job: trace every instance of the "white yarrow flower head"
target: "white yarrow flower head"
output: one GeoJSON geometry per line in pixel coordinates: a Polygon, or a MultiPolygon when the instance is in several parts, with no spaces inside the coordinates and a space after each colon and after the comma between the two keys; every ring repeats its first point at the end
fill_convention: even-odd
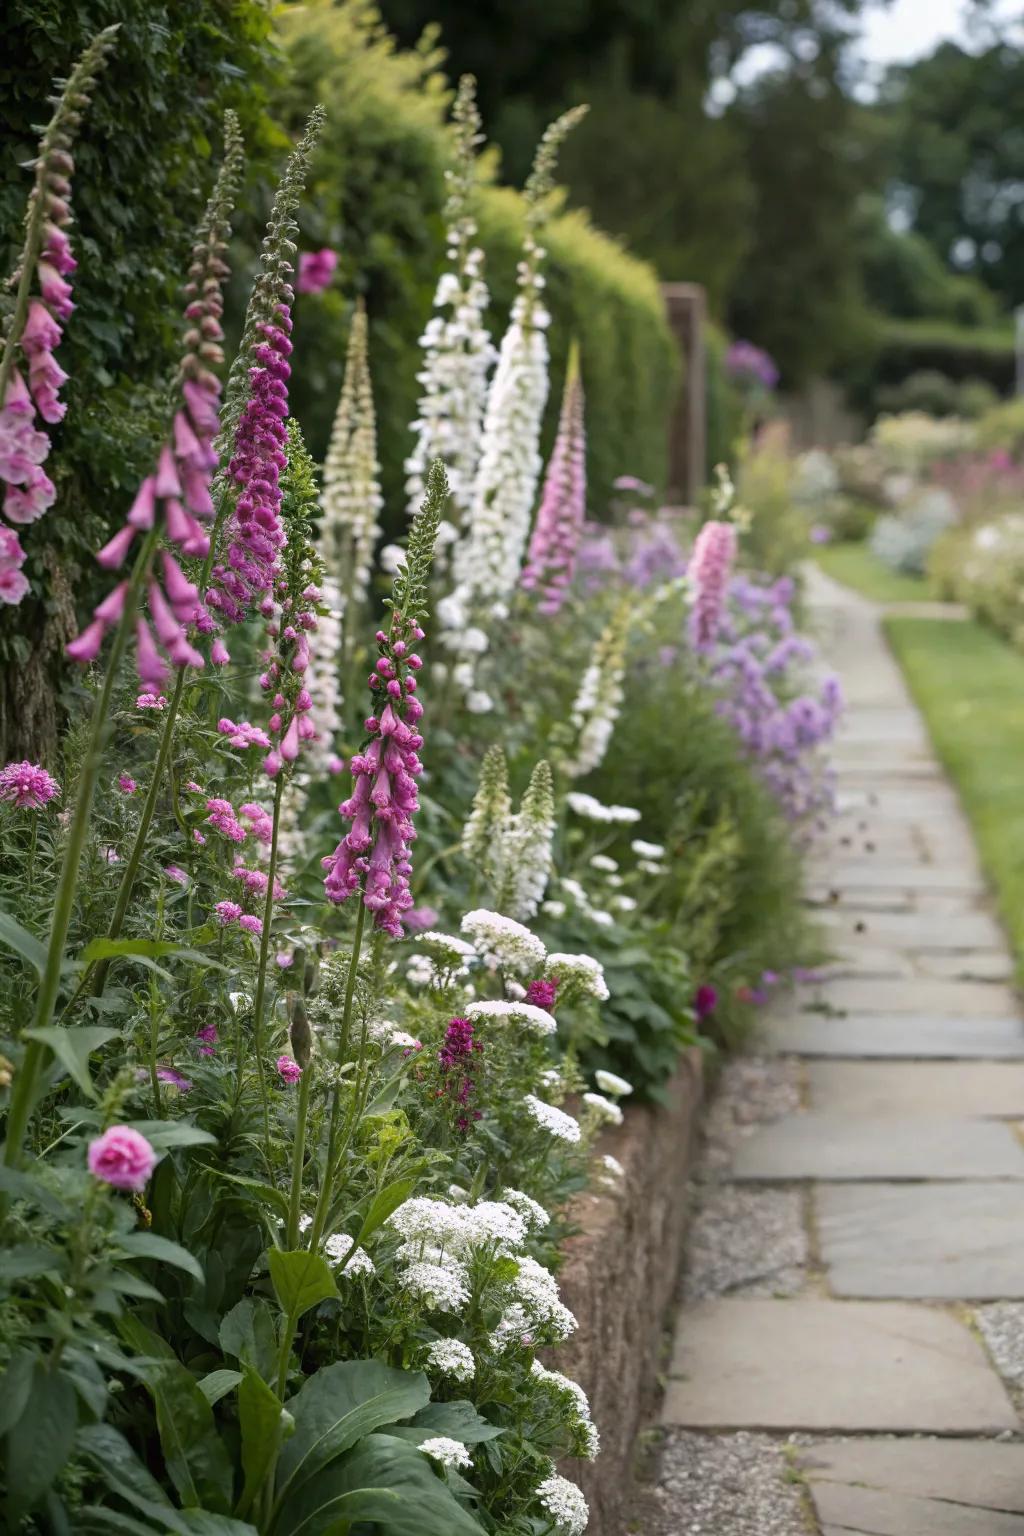
{"type": "Polygon", "coordinates": [[[589,862],[591,867],[602,872],[610,873],[614,873],[618,871],[619,865],[617,861],[609,856],[601,854],[597,854],[590,858],[589,862]]]}
{"type": "Polygon", "coordinates": [[[465,1208],[467,1231],[467,1247],[494,1246],[499,1253],[510,1255],[523,1247],[527,1236],[527,1222],[524,1215],[513,1207],[511,1203],[500,1201],[480,1201],[475,1205],[465,1208]]]}
{"type": "Polygon", "coordinates": [[[556,1106],[548,1104],[533,1095],[526,1095],[524,1103],[530,1116],[545,1130],[555,1138],[571,1144],[578,1144],[581,1139],[581,1131],[579,1123],[570,1115],[556,1106]]]}
{"type": "Polygon", "coordinates": [[[440,1264],[426,1261],[419,1261],[411,1264],[397,1275],[399,1286],[433,1310],[459,1312],[470,1299],[466,1273],[463,1266],[453,1263],[440,1264]]]}
{"type": "Polygon", "coordinates": [[[560,1475],[552,1474],[538,1486],[537,1495],[539,1501],[557,1527],[561,1536],[582,1536],[589,1520],[589,1509],[585,1499],[579,1488],[560,1475]]]}
{"type": "Polygon", "coordinates": [[[553,1015],[542,1007],[517,1000],[473,1001],[464,1008],[465,1016],[473,1020],[507,1020],[520,1024],[531,1033],[544,1036],[552,1035],[557,1032],[557,1023],[553,1015]]]}
{"type": "Polygon", "coordinates": [[[631,843],[631,850],[640,857],[651,860],[658,860],[665,857],[666,850],[663,845],[649,842],[642,839],[634,839],[631,843]]]}
{"type": "Polygon", "coordinates": [[[427,1365],[441,1375],[459,1382],[467,1382],[475,1376],[475,1360],[471,1349],[459,1339],[442,1338],[431,1344],[427,1351],[427,1365]]]}
{"type": "Polygon", "coordinates": [[[546,954],[544,943],[524,925],[502,914],[484,909],[475,909],[464,916],[460,924],[461,930],[473,943],[479,953],[484,953],[493,965],[514,972],[535,970],[544,965],[546,954]]]}
{"type": "Polygon", "coordinates": [[[582,993],[599,1001],[606,1001],[610,995],[601,963],[589,955],[569,953],[552,953],[546,959],[546,974],[558,977],[560,984],[575,983],[582,993]]]}
{"type": "Polygon", "coordinates": [[[469,1449],[461,1442],[449,1437],[438,1436],[422,1440],[419,1447],[422,1453],[446,1468],[467,1469],[473,1464],[469,1449]]]}
{"type": "Polygon", "coordinates": [[[620,1161],[610,1154],[604,1154],[600,1159],[601,1166],[614,1178],[618,1180],[625,1177],[625,1170],[620,1161]]]}
{"type": "Polygon", "coordinates": [[[347,1233],[337,1233],[326,1239],[324,1249],[327,1258],[333,1263],[344,1264],[343,1274],[347,1277],[352,1276],[375,1274],[375,1265],[363,1248],[359,1248],[348,1258],[354,1244],[354,1239],[347,1233]]]}
{"type": "Polygon", "coordinates": [[[603,804],[590,794],[580,791],[572,791],[567,794],[566,801],[570,809],[580,818],[604,824],[630,824],[641,820],[641,811],[632,807],[603,804]]]}
{"type": "Polygon", "coordinates": [[[550,1216],[546,1209],[530,1196],[518,1190],[506,1189],[502,1191],[502,1200],[520,1213],[531,1231],[538,1232],[545,1229],[550,1223],[550,1216]]]}
{"type": "Polygon", "coordinates": [[[406,466],[410,515],[414,514],[423,498],[429,464],[438,457],[446,466],[453,508],[461,524],[469,508],[479,460],[488,375],[496,354],[485,321],[489,297],[483,274],[484,255],[476,241],[477,229],[470,206],[474,188],[476,152],[482,138],[473,77],[465,74],[460,80],[453,109],[455,160],[447,174],[448,196],[444,212],[447,251],[452,267],[441,275],[434,298],[434,312],[421,339],[423,359],[418,378],[422,386],[417,418],[413,423],[414,445],[406,466]]]}
{"type": "Polygon", "coordinates": [[[514,1300],[524,1309],[529,1320],[536,1328],[545,1330],[551,1337],[560,1340],[568,1338],[576,1329],[578,1321],[560,1299],[558,1285],[554,1276],[538,1261],[527,1255],[517,1255],[518,1274],[511,1283],[514,1300]]]}
{"type": "Polygon", "coordinates": [[[582,1096],[583,1101],[599,1121],[614,1125],[622,1125],[624,1117],[623,1112],[616,1103],[602,1095],[592,1092],[585,1092],[582,1096]]]}
{"type": "Polygon", "coordinates": [[[598,1087],[605,1093],[615,1098],[627,1096],[634,1091],[632,1084],[625,1079],[605,1069],[598,1069],[595,1073],[595,1080],[598,1087]]]}
{"type": "Polygon", "coordinates": [[[589,1402],[586,1392],[579,1384],[560,1372],[548,1370],[536,1358],[531,1365],[531,1375],[545,1393],[553,1397],[569,1415],[583,1455],[592,1461],[599,1452],[600,1440],[596,1427],[592,1422],[589,1402]]]}
{"type": "Polygon", "coordinates": [[[646,859],[639,859],[636,867],[638,871],[655,877],[664,876],[667,872],[667,867],[652,860],[646,859]]]}

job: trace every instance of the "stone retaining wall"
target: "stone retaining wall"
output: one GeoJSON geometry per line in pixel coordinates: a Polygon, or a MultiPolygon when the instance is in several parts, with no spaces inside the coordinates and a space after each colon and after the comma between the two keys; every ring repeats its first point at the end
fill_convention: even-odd
{"type": "Polygon", "coordinates": [[[601,1453],[595,1464],[575,1463],[565,1470],[580,1483],[592,1510],[587,1536],[620,1536],[631,1479],[636,1436],[649,1420],[656,1393],[663,1331],[680,1272],[687,1205],[687,1179],[694,1147],[702,1089],[701,1054],[695,1049],[686,1054],[671,1084],[666,1107],[637,1106],[627,1111],[625,1123],[602,1139],[601,1150],[618,1158],[626,1172],[617,1193],[583,1195],[572,1212],[582,1231],[566,1242],[566,1262],[559,1276],[563,1299],[580,1321],[573,1339],[558,1350],[558,1367],[585,1386],[601,1438],[601,1453]]]}

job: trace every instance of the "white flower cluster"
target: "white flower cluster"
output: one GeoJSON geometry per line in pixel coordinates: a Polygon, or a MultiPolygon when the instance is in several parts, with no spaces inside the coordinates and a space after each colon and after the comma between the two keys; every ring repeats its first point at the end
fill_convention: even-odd
{"type": "Polygon", "coordinates": [[[348,1258],[354,1244],[354,1239],[348,1234],[341,1232],[328,1237],[323,1246],[328,1259],[337,1264],[344,1264],[343,1272],[345,1276],[367,1275],[375,1273],[375,1264],[362,1247],[358,1249],[348,1258]]]}
{"type": "MultiPolygon", "coordinates": [[[[548,391],[548,350],[545,330],[549,317],[541,305],[521,292],[514,304],[487,399],[479,466],[472,496],[467,535],[455,552],[456,585],[470,602],[506,603],[517,586],[542,464],[540,432],[548,391]]],[[[521,265],[520,279],[540,287],[544,280],[521,265]]]]}
{"type": "Polygon", "coordinates": [[[399,1273],[399,1285],[433,1310],[458,1312],[470,1300],[464,1267],[454,1262],[440,1264],[417,1260],[399,1273]]]}
{"type": "Polygon", "coordinates": [[[653,843],[640,839],[634,839],[631,843],[631,849],[640,858],[652,860],[658,860],[664,858],[667,852],[663,845],[653,843]]]}
{"type": "Polygon", "coordinates": [[[484,321],[489,299],[483,272],[484,255],[474,242],[478,231],[469,206],[473,192],[476,148],[482,141],[473,77],[462,76],[453,109],[456,150],[454,164],[446,174],[449,191],[445,212],[447,256],[452,268],[441,275],[434,298],[434,312],[422,336],[423,366],[417,377],[422,387],[417,418],[411,425],[416,440],[406,466],[410,516],[414,515],[423,497],[428,466],[437,457],[445,462],[452,503],[462,522],[469,507],[480,454],[481,430],[487,395],[487,378],[496,354],[484,321]]]}
{"type": "Polygon", "coordinates": [[[584,1440],[587,1459],[594,1460],[599,1452],[600,1444],[598,1431],[592,1420],[588,1397],[581,1385],[560,1372],[548,1370],[536,1358],[531,1364],[531,1376],[562,1405],[572,1412],[575,1428],[580,1431],[584,1440]]]}
{"type": "Polygon", "coordinates": [[[366,597],[383,500],[379,482],[380,467],[377,457],[376,422],[369,369],[366,311],[360,300],[353,315],[344,379],[324,467],[322,541],[330,575],[345,582],[356,602],[366,597]]]}
{"type": "Polygon", "coordinates": [[[340,671],[342,647],[343,594],[335,576],[325,575],[321,582],[323,612],[319,616],[317,629],[309,635],[309,664],[304,679],[306,687],[316,701],[317,736],[308,745],[304,758],[308,764],[311,776],[324,777],[330,770],[330,760],[335,754],[337,737],[342,728],[340,671]]]}
{"type": "Polygon", "coordinates": [[[554,1137],[572,1144],[578,1144],[581,1139],[581,1130],[578,1122],[570,1115],[556,1106],[547,1103],[531,1094],[525,1097],[524,1102],[531,1117],[554,1137]]]}
{"type": "Polygon", "coordinates": [[[501,842],[500,861],[502,870],[501,905],[519,920],[528,919],[537,913],[552,871],[555,822],[554,784],[549,764],[543,760],[536,765],[517,813],[508,818],[501,842]]]}
{"type": "Polygon", "coordinates": [[[442,1338],[431,1344],[427,1351],[427,1363],[440,1374],[459,1382],[466,1382],[472,1379],[475,1373],[475,1363],[473,1354],[470,1348],[460,1340],[448,1338],[442,1338]]]}
{"type": "Polygon", "coordinates": [[[570,777],[581,777],[598,767],[606,754],[619,714],[624,694],[625,656],[628,616],[621,611],[614,615],[595,643],[590,661],[582,676],[576,698],[570,712],[570,723],[577,733],[574,756],[565,764],[570,777]]]}
{"type": "Polygon", "coordinates": [[[600,854],[592,856],[589,862],[591,867],[601,872],[614,874],[618,871],[619,865],[616,860],[606,855],[600,854]]]}
{"type": "Polygon", "coordinates": [[[624,1117],[623,1112],[616,1103],[600,1094],[593,1092],[585,1092],[582,1096],[583,1101],[594,1114],[595,1118],[602,1122],[615,1125],[622,1125],[624,1117]]]}
{"type": "Polygon", "coordinates": [[[613,805],[609,806],[603,804],[590,794],[578,790],[567,793],[566,800],[569,808],[578,816],[584,819],[607,824],[628,824],[638,822],[641,818],[641,811],[631,807],[613,805]]]}
{"type": "Polygon", "coordinates": [[[446,1468],[468,1469],[472,1464],[472,1458],[466,1445],[450,1437],[438,1436],[423,1440],[419,1446],[420,1451],[446,1468]]]}
{"type": "Polygon", "coordinates": [[[601,963],[587,954],[555,953],[547,956],[546,969],[548,974],[558,977],[560,981],[573,980],[588,995],[599,1001],[606,1001],[610,995],[601,963]]]}
{"type": "Polygon", "coordinates": [[[429,1259],[433,1262],[464,1261],[476,1248],[491,1244],[500,1252],[510,1254],[522,1247],[527,1237],[527,1221],[511,1204],[498,1201],[481,1201],[472,1206],[465,1204],[454,1205],[427,1197],[417,1197],[404,1203],[389,1219],[388,1224],[405,1240],[400,1253],[402,1258],[429,1259]]]}
{"type": "Polygon", "coordinates": [[[506,1019],[520,1023],[531,1033],[539,1035],[554,1035],[557,1030],[557,1023],[551,1013],[541,1007],[517,1000],[505,1000],[470,1002],[464,1010],[467,1018],[474,1019],[506,1019]]]}
{"type": "Polygon", "coordinates": [[[633,1092],[633,1085],[627,1080],[605,1069],[598,1069],[595,1073],[595,1080],[598,1087],[615,1098],[626,1096],[633,1092]]]}
{"type": "Polygon", "coordinates": [[[511,1206],[522,1215],[529,1229],[533,1231],[541,1231],[550,1224],[550,1214],[535,1200],[523,1192],[511,1189],[504,1189],[501,1196],[505,1203],[511,1206]]]}
{"type": "Polygon", "coordinates": [[[565,1478],[553,1473],[538,1486],[537,1497],[560,1531],[566,1536],[581,1536],[586,1529],[589,1519],[589,1509],[581,1490],[565,1478]]]}
{"type": "Polygon", "coordinates": [[[522,924],[501,914],[484,909],[476,909],[464,915],[461,921],[461,930],[474,944],[478,952],[485,953],[490,963],[504,969],[515,971],[533,970],[543,965],[547,953],[543,942],[522,924]]]}

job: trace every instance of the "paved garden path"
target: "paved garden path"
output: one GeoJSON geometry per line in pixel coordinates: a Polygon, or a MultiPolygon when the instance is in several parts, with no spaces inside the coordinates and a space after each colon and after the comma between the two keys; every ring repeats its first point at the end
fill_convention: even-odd
{"type": "Polygon", "coordinates": [[[969,832],[882,635],[877,607],[814,574],[809,594],[822,647],[842,677],[848,705],[837,756],[840,817],[810,864],[808,893],[831,939],[835,959],[826,981],[788,1002],[767,1022],[758,1054],[727,1070],[720,1101],[711,1109],[690,1242],[690,1266],[666,1383],[659,1482],[635,1530],[667,1536],[800,1536],[1024,1536],[1024,1425],[1018,1414],[1024,1370],[1024,1015],[1009,983],[1013,966],[990,907],[969,832]]]}

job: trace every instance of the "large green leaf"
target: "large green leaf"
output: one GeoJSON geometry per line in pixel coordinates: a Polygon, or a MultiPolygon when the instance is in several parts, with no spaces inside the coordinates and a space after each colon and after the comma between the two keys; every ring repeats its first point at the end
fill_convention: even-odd
{"type": "Polygon", "coordinates": [[[6,1434],[11,1427],[21,1416],[27,1403],[31,1388],[36,1357],[26,1350],[18,1349],[12,1356],[0,1379],[0,1437],[6,1434]]]}
{"type": "Polygon", "coordinates": [[[242,1372],[223,1368],[212,1371],[198,1380],[198,1385],[211,1406],[215,1404],[235,1389],[242,1382],[242,1372]]]}
{"type": "Polygon", "coordinates": [[[448,1402],[431,1402],[416,1414],[407,1431],[402,1431],[403,1437],[409,1433],[417,1433],[421,1438],[444,1436],[458,1440],[467,1445],[476,1445],[496,1438],[505,1433],[503,1429],[490,1423],[479,1414],[473,1404],[465,1399],[448,1402]]]}
{"type": "Polygon", "coordinates": [[[365,1436],[386,1425],[409,1418],[429,1402],[430,1386],[424,1374],[400,1371],[373,1360],[339,1362],[323,1368],[310,1377],[288,1405],[295,1421],[295,1432],[282,1449],[278,1465],[277,1504],[290,1497],[296,1488],[365,1436]]]}
{"type": "Polygon", "coordinates": [[[338,1297],[337,1284],[332,1270],[321,1254],[308,1250],[290,1251],[271,1249],[268,1254],[268,1265],[276,1296],[284,1313],[293,1325],[302,1315],[320,1302],[338,1297]]]}
{"type": "Polygon", "coordinates": [[[41,977],[46,964],[46,948],[42,943],[7,912],[0,911],[0,944],[25,958],[41,977]]]}
{"type": "Polygon", "coordinates": [[[369,1435],[347,1455],[332,1463],[291,1495],[270,1528],[274,1536],[323,1536],[339,1528],[339,1523],[363,1521],[382,1526],[388,1536],[482,1536],[482,1527],[456,1500],[443,1480],[436,1474],[427,1458],[405,1441],[386,1435],[369,1435]]]}
{"type": "Polygon", "coordinates": [[[269,1303],[262,1298],[243,1298],[222,1319],[219,1330],[219,1341],[224,1353],[238,1359],[240,1364],[253,1366],[267,1382],[273,1376],[276,1366],[277,1346],[273,1320],[269,1303]]]}
{"type": "Polygon", "coordinates": [[[244,1486],[238,1509],[241,1514],[247,1513],[260,1489],[273,1469],[282,1436],[292,1425],[291,1413],[287,1413],[287,1425],[283,1422],[286,1412],[274,1391],[252,1367],[245,1367],[238,1395],[238,1406],[244,1486]]]}
{"type": "MultiPolygon", "coordinates": [[[[199,951],[181,947],[177,942],[139,938],[117,939],[98,937],[91,940],[78,958],[82,963],[89,965],[101,960],[121,958],[130,958],[141,964],[172,955],[185,959],[191,964],[222,970],[227,969],[222,963],[199,951]]],[[[168,975],[165,969],[151,964],[150,968],[163,975],[168,975]]]]}
{"type": "Polygon", "coordinates": [[[71,1028],[49,1026],[25,1031],[28,1036],[49,1046],[56,1058],[86,1095],[91,1098],[96,1097],[89,1070],[89,1058],[92,1053],[117,1034],[115,1030],[100,1026],[86,1026],[71,1028]]]}
{"type": "Polygon", "coordinates": [[[128,1123],[148,1139],[156,1151],[163,1152],[171,1149],[198,1145],[212,1145],[216,1143],[217,1138],[186,1120],[134,1120],[128,1123]]]}
{"type": "Polygon", "coordinates": [[[61,1273],[67,1266],[67,1254],[43,1245],[26,1243],[16,1245],[0,1251],[0,1282],[6,1282],[32,1277],[49,1272],[61,1273]]]}
{"type": "Polygon", "coordinates": [[[139,1231],[129,1233],[117,1239],[117,1247],[123,1252],[132,1256],[153,1259],[184,1270],[202,1284],[205,1278],[202,1267],[192,1254],[180,1245],[155,1233],[139,1231]]]}
{"type": "Polygon", "coordinates": [[[81,1427],[76,1438],[77,1448],[94,1466],[110,1490],[141,1513],[156,1521],[158,1528],[178,1532],[186,1529],[171,1504],[164,1489],[136,1454],[127,1440],[118,1430],[107,1424],[96,1424],[81,1427]]]}
{"type": "Polygon", "coordinates": [[[124,1318],[119,1325],[123,1337],[138,1353],[152,1357],[155,1363],[147,1370],[143,1379],[154,1401],[159,1436],[167,1471],[185,1507],[207,1507],[217,1513],[229,1512],[233,1488],[233,1470],[225,1447],[216,1431],[212,1408],[195,1379],[160,1336],[145,1328],[136,1318],[124,1318]]]}
{"type": "Polygon", "coordinates": [[[365,1242],[369,1236],[381,1226],[386,1219],[407,1200],[416,1186],[417,1180],[409,1178],[394,1181],[375,1196],[367,1211],[356,1237],[357,1245],[365,1242]]]}
{"type": "Polygon", "coordinates": [[[7,1466],[17,1474],[8,1478],[7,1506],[10,1530],[17,1530],[21,1520],[39,1501],[51,1486],[68,1460],[77,1426],[77,1399],[73,1384],[61,1371],[49,1369],[47,1363],[38,1357],[34,1362],[25,1406],[7,1434],[7,1466]]]}

